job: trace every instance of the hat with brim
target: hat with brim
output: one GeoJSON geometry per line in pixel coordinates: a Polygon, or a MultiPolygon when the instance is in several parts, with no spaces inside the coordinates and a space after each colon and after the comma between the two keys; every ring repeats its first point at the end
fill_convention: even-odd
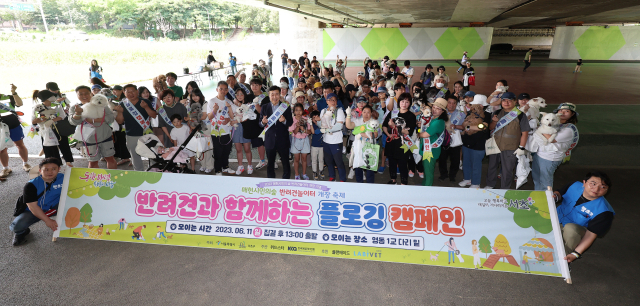
{"type": "Polygon", "coordinates": [[[288,83],[287,83],[283,81],[284,82],[280,82],[280,87],[284,89],[286,89],[284,88],[288,89],[288,83]]]}
{"type": "Polygon", "coordinates": [[[442,98],[438,98],[433,102],[433,106],[437,106],[443,110],[446,110],[447,108],[447,104],[448,104],[446,100],[442,98]]]}
{"type": "Polygon", "coordinates": [[[305,95],[305,93],[301,90],[299,91],[297,91],[295,95],[296,98],[300,97],[304,97],[305,95]]]}
{"type": "Polygon", "coordinates": [[[331,99],[332,98],[336,98],[337,101],[338,97],[335,93],[331,93],[329,94],[328,94],[326,99],[327,101],[331,99]]]}
{"type": "Polygon", "coordinates": [[[511,92],[505,92],[501,97],[502,100],[506,99],[515,100],[516,98],[515,94],[511,92]]]}
{"type": "Polygon", "coordinates": [[[317,88],[322,87],[322,83],[318,82],[317,81],[314,85],[314,89],[317,88]]]}
{"type": "Polygon", "coordinates": [[[359,96],[356,103],[367,103],[367,101],[365,97],[361,96],[360,98],[359,96]]]}
{"type": "Polygon", "coordinates": [[[466,97],[474,97],[476,96],[475,92],[471,91],[467,91],[464,95],[466,97]]]}
{"type": "Polygon", "coordinates": [[[359,71],[357,74],[357,76],[363,76],[364,78],[365,74],[363,71],[359,71]]]}
{"type": "Polygon", "coordinates": [[[380,86],[378,87],[376,92],[379,93],[388,93],[388,92],[387,88],[383,86],[380,86]]]}
{"type": "Polygon", "coordinates": [[[41,90],[37,95],[38,99],[42,100],[40,101],[45,101],[54,96],[55,96],[55,94],[48,90],[41,90]]]}
{"type": "Polygon", "coordinates": [[[487,106],[489,105],[487,102],[487,98],[486,96],[481,94],[478,94],[474,96],[474,100],[471,102],[469,103],[472,105],[479,104],[483,106],[487,106]]]}
{"type": "Polygon", "coordinates": [[[553,113],[557,113],[559,110],[566,109],[570,110],[576,114],[577,115],[579,115],[580,114],[576,112],[576,105],[572,103],[566,102],[564,102],[558,106],[556,110],[553,111],[553,113]]]}
{"type": "Polygon", "coordinates": [[[101,89],[103,88],[99,85],[96,84],[91,87],[92,90],[97,89],[101,89]]]}
{"type": "Polygon", "coordinates": [[[114,87],[113,85],[113,90],[123,90],[123,87],[120,85],[115,85],[114,87]]]}

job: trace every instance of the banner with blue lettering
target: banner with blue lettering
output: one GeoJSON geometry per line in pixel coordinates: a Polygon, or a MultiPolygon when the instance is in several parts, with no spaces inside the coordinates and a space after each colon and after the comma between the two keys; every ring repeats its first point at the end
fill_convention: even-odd
{"type": "Polygon", "coordinates": [[[59,229],[53,237],[96,239],[129,242],[217,248],[371,260],[524,273],[562,277],[570,281],[555,205],[550,198],[551,194],[540,191],[496,190],[309,181],[281,180],[261,178],[215,176],[75,168],[67,168],[58,217],[59,229]]]}

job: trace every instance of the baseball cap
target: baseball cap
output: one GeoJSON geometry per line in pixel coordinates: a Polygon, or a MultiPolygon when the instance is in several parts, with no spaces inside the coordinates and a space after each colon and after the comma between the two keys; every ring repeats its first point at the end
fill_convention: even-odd
{"type": "Polygon", "coordinates": [[[46,89],[54,91],[56,91],[60,90],[57,84],[58,83],[53,82],[49,82],[47,83],[46,84],[46,89]]]}
{"type": "Polygon", "coordinates": [[[520,100],[526,100],[524,99],[528,100],[531,99],[529,94],[527,93],[522,93],[518,95],[517,99],[520,100]]]}
{"type": "Polygon", "coordinates": [[[382,86],[378,87],[378,88],[376,92],[379,93],[388,93],[388,91],[386,87],[382,86]]]}
{"type": "Polygon", "coordinates": [[[566,109],[570,110],[576,114],[576,115],[580,115],[576,112],[576,105],[572,103],[566,102],[564,102],[559,105],[556,110],[553,111],[553,113],[557,113],[559,110],[566,109]]]}
{"type": "Polygon", "coordinates": [[[338,97],[335,93],[331,93],[327,96],[326,100],[328,100],[335,97],[337,100],[338,98],[338,97]]]}
{"type": "Polygon", "coordinates": [[[314,85],[314,89],[317,88],[322,87],[322,83],[318,82],[317,81],[314,85]]]}
{"type": "Polygon", "coordinates": [[[38,99],[42,100],[40,101],[45,101],[50,98],[54,96],[54,95],[51,91],[45,90],[41,90],[37,95],[38,99]]]}
{"type": "Polygon", "coordinates": [[[123,87],[120,85],[115,85],[114,87],[113,85],[113,90],[123,90],[123,87]]]}
{"type": "Polygon", "coordinates": [[[357,102],[355,103],[359,103],[361,102],[366,103],[367,101],[365,97],[362,96],[357,98],[357,102]]]}
{"type": "Polygon", "coordinates": [[[94,89],[101,89],[103,88],[99,85],[96,84],[91,87],[92,91],[94,89]]]}
{"type": "Polygon", "coordinates": [[[306,79],[302,77],[301,76],[298,80],[298,83],[306,83],[306,79]]]}
{"type": "Polygon", "coordinates": [[[514,93],[510,92],[505,92],[502,96],[502,97],[500,98],[505,99],[515,100],[516,97],[514,93]]]}
{"type": "Polygon", "coordinates": [[[295,95],[296,98],[300,97],[304,97],[305,95],[305,93],[304,92],[300,90],[301,91],[297,91],[295,94],[295,95]]]}
{"type": "Polygon", "coordinates": [[[280,82],[280,87],[283,88],[287,88],[287,89],[289,88],[287,83],[283,81],[284,82],[280,82]]]}
{"type": "Polygon", "coordinates": [[[476,96],[475,92],[471,91],[467,91],[464,95],[464,97],[472,97],[476,96]]]}
{"type": "Polygon", "coordinates": [[[357,76],[363,76],[364,78],[365,74],[364,71],[359,71],[357,74],[357,76]]]}

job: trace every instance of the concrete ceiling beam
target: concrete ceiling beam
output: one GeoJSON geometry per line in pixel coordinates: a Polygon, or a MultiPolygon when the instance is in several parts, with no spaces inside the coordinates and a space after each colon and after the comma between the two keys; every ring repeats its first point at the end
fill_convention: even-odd
{"type": "Polygon", "coordinates": [[[357,20],[372,25],[374,25],[374,23],[364,19],[356,17],[331,7],[327,5],[321,3],[317,0],[313,0],[315,5],[326,9],[337,13],[348,17],[349,18],[353,20],[357,20]]]}
{"type": "Polygon", "coordinates": [[[347,26],[354,26],[347,23],[342,22],[334,20],[317,15],[301,11],[297,8],[296,9],[279,5],[268,2],[268,0],[264,0],[263,3],[264,5],[284,10],[311,17],[314,18],[326,21],[333,23],[336,23],[341,24],[347,26]]]}

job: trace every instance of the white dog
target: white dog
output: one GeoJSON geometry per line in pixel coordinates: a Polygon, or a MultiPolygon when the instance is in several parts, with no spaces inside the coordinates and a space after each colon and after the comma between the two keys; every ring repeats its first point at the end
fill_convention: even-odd
{"type": "Polygon", "coordinates": [[[553,142],[557,135],[558,129],[560,125],[560,114],[547,113],[541,112],[542,117],[540,121],[540,125],[534,134],[537,134],[543,145],[547,145],[549,143],[553,142]],[[548,140],[542,134],[550,134],[551,136],[548,140]]]}
{"type": "Polygon", "coordinates": [[[321,119],[321,128],[322,128],[326,129],[329,128],[333,119],[333,116],[335,112],[335,108],[326,107],[325,112],[321,119]]]}
{"type": "Polygon", "coordinates": [[[529,114],[531,115],[531,119],[535,119],[538,120],[540,115],[540,110],[541,108],[545,108],[547,105],[544,98],[539,97],[538,98],[534,98],[529,100],[527,103],[529,106],[529,114]]]}
{"type": "MultiPolygon", "coordinates": [[[[362,149],[367,141],[362,136],[361,138],[358,133],[354,139],[353,148],[349,157],[349,166],[352,167],[354,166],[354,154],[362,154],[362,149]]],[[[373,118],[365,123],[366,129],[365,133],[370,143],[374,143],[375,140],[373,136],[373,131],[377,131],[379,127],[379,122],[373,118]]],[[[368,158],[364,155],[363,157],[365,164],[368,162],[368,158]]]]}
{"type": "Polygon", "coordinates": [[[90,102],[82,106],[83,111],[82,114],[82,119],[100,119],[104,117],[105,113],[105,108],[108,108],[109,101],[107,97],[101,94],[97,94],[91,98],[90,102]]]}
{"type": "Polygon", "coordinates": [[[57,111],[54,109],[52,109],[43,104],[39,104],[34,107],[34,111],[38,113],[40,117],[44,117],[44,121],[38,124],[42,127],[50,128],[53,124],[54,122],[51,120],[57,117],[57,111]]]}

